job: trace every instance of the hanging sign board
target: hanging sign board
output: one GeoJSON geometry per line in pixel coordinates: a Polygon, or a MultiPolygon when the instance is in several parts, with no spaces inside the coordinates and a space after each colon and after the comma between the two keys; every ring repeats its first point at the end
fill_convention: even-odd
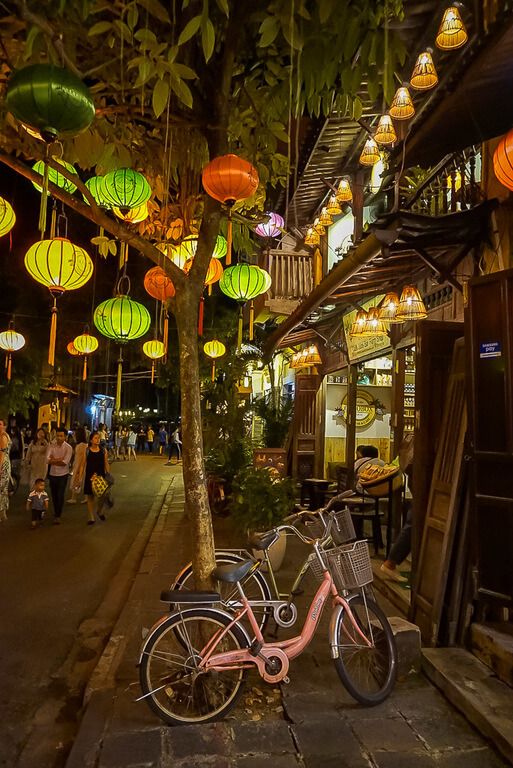
{"type": "MultiPolygon", "coordinates": [[[[357,389],[356,400],[356,428],[363,428],[368,426],[373,423],[376,417],[376,408],[374,398],[365,390],[361,389],[357,389]]],[[[347,423],[347,394],[343,399],[340,408],[340,415],[347,423]]]]}
{"type": "MultiPolygon", "coordinates": [[[[367,359],[375,353],[380,353],[390,348],[390,339],[388,335],[378,335],[369,337],[355,336],[350,336],[350,329],[356,318],[357,309],[343,316],[343,325],[347,346],[349,362],[353,363],[363,359],[367,359]]],[[[372,307],[377,306],[385,295],[383,294],[369,301],[363,303],[361,306],[367,311],[372,307]]]]}

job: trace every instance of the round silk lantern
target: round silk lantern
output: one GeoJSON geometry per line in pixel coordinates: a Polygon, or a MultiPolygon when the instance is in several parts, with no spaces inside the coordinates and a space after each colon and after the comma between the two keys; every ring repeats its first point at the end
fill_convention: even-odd
{"type": "MultiPolygon", "coordinates": [[[[101,177],[95,176],[89,179],[85,182],[85,186],[87,187],[98,206],[104,208],[109,209],[113,206],[103,197],[101,189],[101,177]]],[[[89,202],[85,196],[83,196],[85,202],[89,205],[89,202]]]]}
{"type": "Polygon", "coordinates": [[[266,212],[265,214],[268,218],[268,220],[257,225],[255,229],[256,234],[262,237],[271,238],[279,237],[284,226],[284,219],[279,214],[272,212],[266,212]]]}
{"type": "Polygon", "coordinates": [[[0,348],[6,352],[6,375],[7,381],[11,381],[12,365],[12,353],[18,351],[24,347],[26,342],[23,335],[15,331],[11,323],[8,330],[0,333],[0,348]]]}
{"type": "Polygon", "coordinates": [[[237,201],[246,199],[255,193],[258,187],[259,181],[258,173],[251,163],[233,154],[229,154],[214,159],[205,166],[202,173],[203,186],[208,194],[215,199],[227,205],[229,209],[227,228],[227,248],[226,263],[228,266],[231,262],[232,234],[232,227],[231,208],[237,201]]]}
{"type": "Polygon", "coordinates": [[[197,236],[187,236],[180,244],[176,245],[165,243],[158,244],[158,248],[178,267],[183,270],[185,264],[188,259],[194,258],[197,247],[197,236]]]}
{"type": "Polygon", "coordinates": [[[4,199],[0,197],[0,237],[4,235],[9,233],[12,229],[16,221],[16,217],[13,209],[9,202],[4,199]]]}
{"type": "Polygon", "coordinates": [[[152,362],[151,377],[151,383],[154,384],[155,372],[155,361],[162,358],[166,355],[166,351],[164,343],[158,339],[154,339],[143,344],[143,351],[146,356],[150,358],[152,362]]]}
{"type": "Polygon", "coordinates": [[[93,318],[96,328],[105,336],[120,343],[125,343],[145,335],[151,325],[151,317],[145,306],[133,300],[126,295],[121,294],[103,302],[95,309],[93,318]]]}
{"type": "Polygon", "coordinates": [[[116,207],[113,207],[113,212],[118,218],[122,219],[125,223],[132,224],[140,223],[148,218],[149,213],[147,204],[146,202],[141,205],[126,211],[116,207]]]}
{"type": "Polygon", "coordinates": [[[162,268],[158,266],[155,266],[148,271],[144,278],[144,287],[148,294],[159,301],[164,302],[175,295],[175,289],[173,283],[162,268]]]}
{"type": "Polygon", "coordinates": [[[6,106],[16,119],[38,132],[44,141],[51,142],[58,138],[72,137],[89,127],[95,116],[94,103],[88,88],[76,75],[66,69],[49,64],[34,64],[22,68],[14,72],[9,78],[6,95],[6,106]]]}
{"type": "MultiPolygon", "coordinates": [[[[48,167],[48,181],[62,189],[67,193],[72,194],[76,191],[77,187],[76,185],[54,168],[48,167]]],[[[70,173],[78,177],[78,173],[73,165],[61,159],[54,158],[54,161],[65,168],[70,173]]],[[[37,162],[33,166],[33,170],[40,174],[44,179],[45,173],[45,162],[42,160],[37,162]]],[[[43,192],[43,187],[33,181],[33,185],[39,192],[43,192]]]]}
{"type": "Polygon", "coordinates": [[[102,196],[107,202],[123,211],[139,207],[149,199],[151,195],[151,188],[144,175],[132,169],[119,169],[110,172],[101,177],[100,188],[102,196]]]}
{"type": "Polygon", "coordinates": [[[84,357],[83,366],[83,374],[82,378],[84,382],[87,378],[87,362],[88,356],[98,349],[99,344],[98,339],[87,332],[78,336],[74,339],[73,344],[78,353],[84,357]]]}
{"type": "Polygon", "coordinates": [[[227,240],[221,235],[217,235],[216,242],[212,254],[212,258],[216,259],[220,259],[225,257],[227,253],[227,240]]]}
{"type": "Polygon", "coordinates": [[[513,190],[513,128],[501,139],[495,150],[493,157],[493,165],[495,175],[499,182],[509,190],[513,190]]]}
{"type": "Polygon", "coordinates": [[[204,344],[204,351],[207,356],[212,359],[212,368],[211,379],[213,383],[215,380],[215,375],[216,365],[215,360],[223,356],[226,352],[226,348],[224,344],[218,340],[213,340],[204,344]]]}
{"type": "Polygon", "coordinates": [[[232,267],[228,267],[224,272],[219,284],[222,292],[229,297],[234,299],[240,304],[237,347],[240,349],[242,341],[242,333],[243,319],[242,304],[250,299],[251,302],[250,311],[249,334],[250,342],[253,338],[254,328],[254,312],[253,299],[257,296],[267,291],[270,286],[269,281],[270,277],[266,271],[256,266],[242,263],[232,267]]]}
{"type": "Polygon", "coordinates": [[[74,345],[73,341],[70,341],[67,345],[66,350],[67,348],[68,353],[73,356],[79,356],[80,352],[78,351],[74,345]]]}

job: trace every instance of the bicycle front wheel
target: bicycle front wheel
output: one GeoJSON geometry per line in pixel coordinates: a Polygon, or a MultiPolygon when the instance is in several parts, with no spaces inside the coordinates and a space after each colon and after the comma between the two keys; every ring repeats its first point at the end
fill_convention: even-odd
{"type": "MultiPolygon", "coordinates": [[[[231,616],[214,609],[198,608],[171,615],[152,631],[143,645],[139,670],[141,688],[149,706],[162,720],[171,725],[209,722],[222,718],[232,709],[241,693],[246,669],[236,668],[219,671],[203,671],[200,667],[202,649],[215,634],[225,629],[231,622],[231,616]]],[[[247,647],[249,641],[239,626],[233,624],[216,646],[215,653],[237,650],[247,647]]]]}
{"type": "Polygon", "coordinates": [[[379,704],[388,697],[394,687],[397,671],[397,653],[392,630],[386,616],[375,602],[359,594],[355,594],[348,601],[352,613],[359,630],[365,637],[367,641],[361,636],[346,610],[342,608],[335,620],[331,640],[332,654],[339,677],[351,696],[364,705],[371,706],[379,704]]]}

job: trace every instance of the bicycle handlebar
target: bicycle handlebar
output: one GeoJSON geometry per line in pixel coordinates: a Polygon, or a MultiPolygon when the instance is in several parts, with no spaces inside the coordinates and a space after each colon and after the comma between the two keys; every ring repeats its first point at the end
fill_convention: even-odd
{"type": "MultiPolygon", "coordinates": [[[[329,537],[333,520],[331,516],[325,524],[325,529],[323,537],[307,537],[293,525],[289,524],[284,524],[276,527],[272,529],[278,533],[289,530],[300,539],[304,543],[311,545],[320,540],[323,540],[329,537]]],[[[323,509],[321,508],[314,513],[322,517],[323,509]]],[[[313,513],[307,513],[311,515],[313,513]]]]}

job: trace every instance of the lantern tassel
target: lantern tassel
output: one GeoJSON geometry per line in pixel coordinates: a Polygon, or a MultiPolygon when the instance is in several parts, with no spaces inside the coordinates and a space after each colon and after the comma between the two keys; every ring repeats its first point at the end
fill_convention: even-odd
{"type": "Polygon", "coordinates": [[[155,375],[155,363],[153,360],[152,362],[151,377],[151,381],[152,385],[154,383],[155,375]]]}
{"type": "Polygon", "coordinates": [[[252,299],[250,303],[249,322],[249,340],[253,342],[254,334],[254,303],[252,299]]]}
{"type": "Polygon", "coordinates": [[[45,232],[46,228],[47,212],[48,187],[49,179],[49,168],[46,157],[44,163],[43,183],[41,197],[39,219],[38,229],[39,229],[41,235],[41,239],[44,239],[45,232]]]}
{"type": "Polygon", "coordinates": [[[239,312],[238,325],[237,346],[237,350],[240,351],[242,345],[243,323],[243,312],[242,307],[241,305],[239,312]]]}
{"type": "Polygon", "coordinates": [[[120,355],[118,361],[117,376],[116,393],[115,408],[117,413],[119,414],[121,403],[121,395],[122,377],[123,361],[121,349],[120,350],[120,355]]]}
{"type": "Polygon", "coordinates": [[[169,318],[167,310],[166,310],[164,318],[163,337],[163,341],[165,352],[165,356],[167,356],[168,350],[168,344],[169,322],[169,318]]]}
{"type": "Polygon", "coordinates": [[[213,384],[215,381],[215,373],[216,369],[215,360],[212,360],[212,371],[211,378],[213,384]]]}
{"type": "Polygon", "coordinates": [[[7,381],[11,381],[12,367],[12,356],[9,352],[9,354],[7,357],[7,381]]]}
{"type": "Polygon", "coordinates": [[[231,264],[232,244],[232,227],[231,208],[228,213],[227,228],[227,245],[226,262],[226,266],[229,266],[231,264]]]}
{"type": "Polygon", "coordinates": [[[86,381],[87,377],[87,357],[88,356],[84,355],[83,368],[82,380],[85,381],[86,381]]]}
{"type": "Polygon", "coordinates": [[[126,242],[120,242],[119,270],[123,270],[128,260],[128,250],[126,242]]]}
{"type": "Polygon", "coordinates": [[[56,345],[57,325],[57,308],[56,299],[54,298],[53,306],[51,312],[51,322],[50,335],[48,355],[48,363],[51,367],[55,367],[55,349],[56,345]]]}
{"type": "Polygon", "coordinates": [[[212,294],[212,284],[209,284],[208,287],[208,296],[211,296],[212,294]]]}
{"type": "Polygon", "coordinates": [[[198,318],[198,334],[200,337],[203,335],[204,313],[204,298],[205,297],[201,296],[199,305],[198,318]]]}

